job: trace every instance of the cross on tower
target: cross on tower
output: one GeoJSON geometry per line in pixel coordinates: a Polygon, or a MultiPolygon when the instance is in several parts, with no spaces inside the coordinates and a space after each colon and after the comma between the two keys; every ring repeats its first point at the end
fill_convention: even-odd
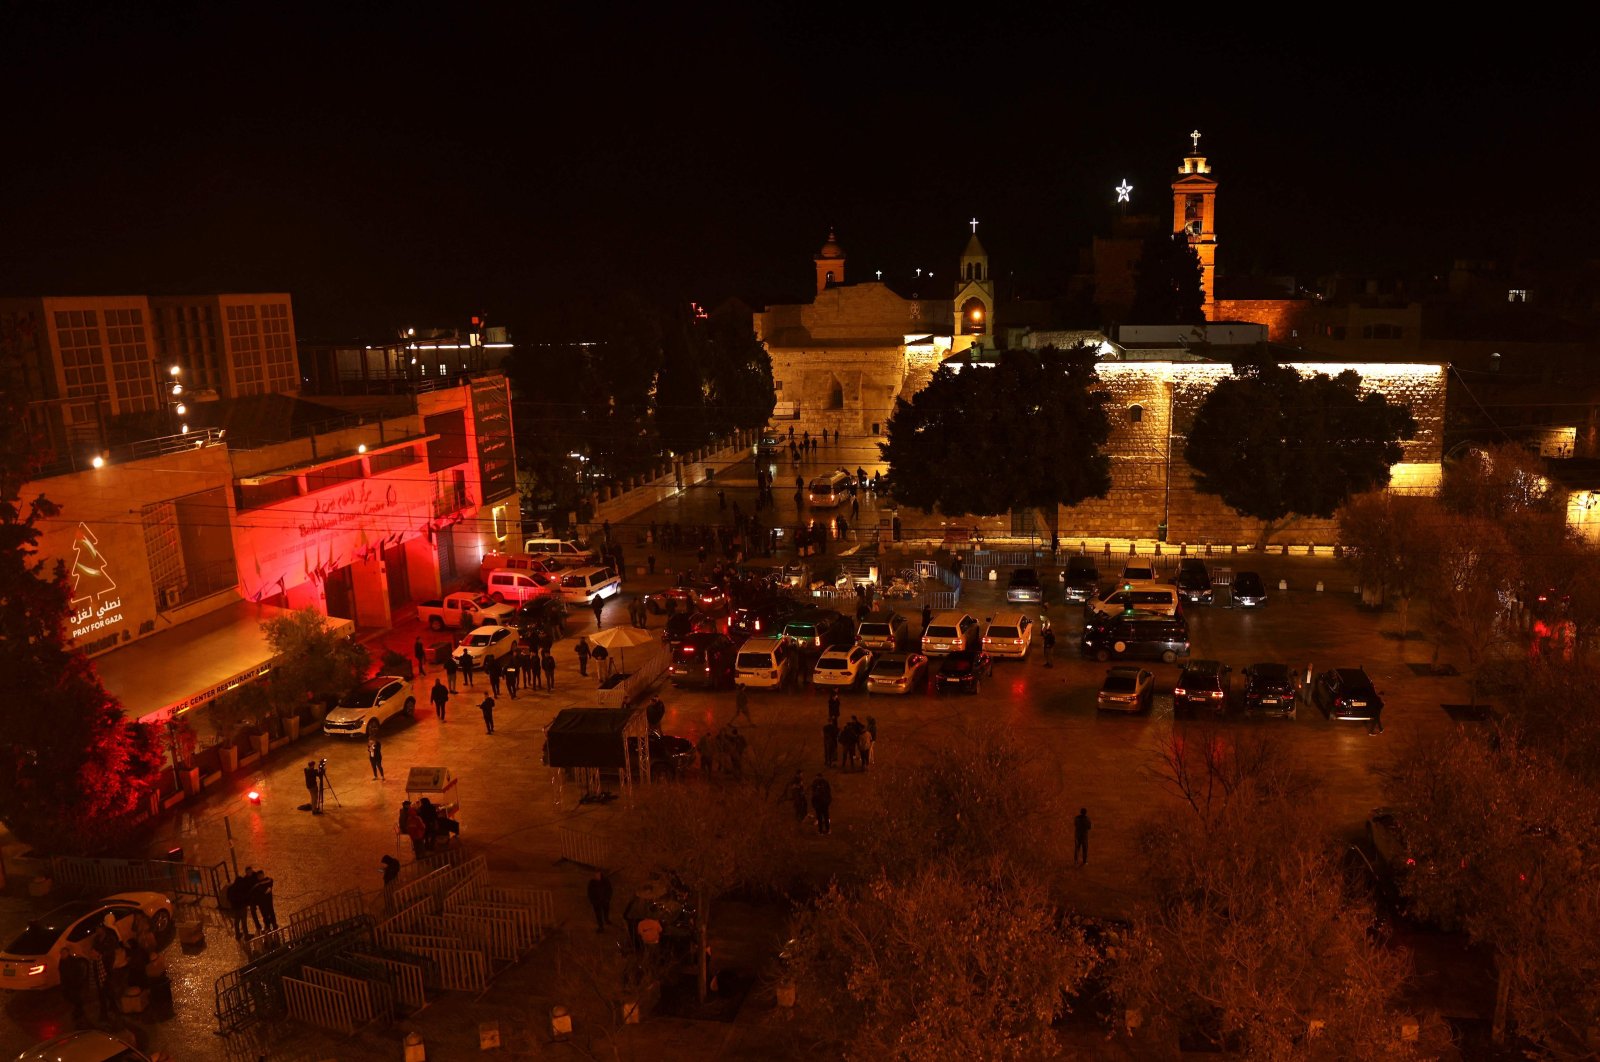
{"type": "Polygon", "coordinates": [[[979,223],[977,219],[975,217],[969,221],[969,225],[971,226],[973,234],[975,235],[976,229],[979,223]]]}
{"type": "Polygon", "coordinates": [[[1198,148],[1198,141],[1202,134],[1197,130],[1193,130],[1190,135],[1193,142],[1193,150],[1197,152],[1198,148]]]}

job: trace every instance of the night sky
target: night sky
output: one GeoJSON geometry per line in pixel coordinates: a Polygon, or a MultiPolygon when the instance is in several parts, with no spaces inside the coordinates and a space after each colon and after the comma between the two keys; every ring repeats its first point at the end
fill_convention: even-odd
{"type": "Polygon", "coordinates": [[[1050,291],[1112,217],[1113,185],[1127,177],[1138,209],[1166,214],[1171,174],[1197,126],[1218,181],[1219,260],[1225,272],[1389,274],[1443,268],[1462,255],[1551,261],[1593,255],[1597,108],[1577,26],[1519,25],[1517,10],[1501,9],[1481,25],[1410,23],[1384,9],[1280,8],[1270,24],[1172,13],[1168,23],[1062,4],[1025,18],[1019,5],[977,5],[993,26],[935,4],[864,16],[870,5],[814,5],[759,12],[680,4],[682,14],[549,15],[546,4],[6,4],[0,29],[8,150],[0,176],[0,295],[289,289],[303,336],[339,337],[398,325],[452,323],[478,311],[530,338],[550,305],[617,287],[709,302],[734,294],[754,303],[805,298],[812,282],[810,256],[835,224],[855,280],[873,271],[951,270],[975,215],[995,269],[1029,291],[1050,291]]]}

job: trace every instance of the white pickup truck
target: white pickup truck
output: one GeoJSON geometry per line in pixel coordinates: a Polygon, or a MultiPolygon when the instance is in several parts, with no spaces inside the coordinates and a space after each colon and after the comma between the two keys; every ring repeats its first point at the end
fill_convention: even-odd
{"type": "Polygon", "coordinates": [[[496,602],[485,594],[457,592],[446,595],[443,599],[423,602],[417,606],[418,618],[425,621],[434,630],[459,629],[472,629],[480,626],[503,623],[514,611],[514,606],[496,602]]]}

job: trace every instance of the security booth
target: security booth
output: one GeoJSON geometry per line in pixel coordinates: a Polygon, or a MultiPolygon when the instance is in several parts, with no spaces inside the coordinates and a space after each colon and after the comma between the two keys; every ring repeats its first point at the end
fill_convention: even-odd
{"type": "Polygon", "coordinates": [[[552,781],[558,785],[563,781],[577,781],[585,787],[581,802],[604,802],[618,795],[606,789],[607,784],[616,784],[625,796],[630,796],[635,772],[647,782],[650,777],[650,750],[648,721],[642,709],[631,707],[613,708],[572,708],[561,711],[546,728],[545,758],[554,775],[552,781]]]}

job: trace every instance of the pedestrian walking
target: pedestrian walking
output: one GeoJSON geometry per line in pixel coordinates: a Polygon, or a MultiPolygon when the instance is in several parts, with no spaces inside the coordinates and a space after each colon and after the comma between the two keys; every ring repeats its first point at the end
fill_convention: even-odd
{"type": "Polygon", "coordinates": [[[487,734],[494,734],[493,716],[493,712],[495,705],[495,699],[491,696],[486,696],[479,705],[480,711],[482,712],[487,734]]]}
{"type": "Polygon", "coordinates": [[[596,870],[587,885],[587,895],[596,918],[597,932],[603,932],[610,923],[610,910],[613,894],[613,885],[603,870],[596,870]]]}
{"type": "Polygon", "coordinates": [[[803,823],[807,816],[809,808],[807,794],[802,772],[797,770],[794,774],[788,787],[788,794],[793,808],[797,823],[803,823]]]}
{"type": "Polygon", "coordinates": [[[927,627],[931,624],[932,612],[931,605],[925,602],[921,611],[922,630],[925,634],[927,627]]]}
{"type": "Polygon", "coordinates": [[[819,834],[827,835],[832,831],[829,817],[832,796],[831,786],[819,771],[811,784],[810,794],[812,808],[817,820],[819,834]]]}
{"type": "Polygon", "coordinates": [[[414,641],[413,652],[417,665],[417,677],[421,677],[425,676],[426,649],[420,635],[414,641]]]}
{"type": "Polygon", "coordinates": [[[839,736],[839,728],[835,717],[831,717],[822,727],[824,759],[826,767],[831,768],[836,767],[839,736]]]}
{"type": "Polygon", "coordinates": [[[743,685],[739,685],[735,697],[736,710],[734,718],[735,722],[740,717],[746,718],[747,722],[754,723],[748,712],[749,695],[747,690],[743,685]]]}
{"type": "Polygon", "coordinates": [[[507,663],[502,675],[509,698],[515,700],[520,677],[523,669],[522,658],[524,654],[520,648],[514,647],[511,659],[507,663]]]}
{"type": "Polygon", "coordinates": [[[1074,865],[1086,865],[1088,860],[1088,843],[1091,824],[1086,808],[1081,808],[1073,820],[1074,832],[1074,865]]]}
{"type": "Polygon", "coordinates": [[[463,683],[468,689],[474,686],[473,677],[476,666],[475,660],[467,650],[463,648],[458,659],[461,671],[463,683]]]}
{"type": "Polygon", "coordinates": [[[375,732],[368,738],[367,749],[373,780],[385,780],[382,761],[382,744],[375,732]]]}
{"type": "Polygon", "coordinates": [[[1053,654],[1056,642],[1054,631],[1048,628],[1044,631],[1043,638],[1044,652],[1043,654],[1045,667],[1049,668],[1053,667],[1053,654]]]}
{"type": "Polygon", "coordinates": [[[597,629],[603,629],[603,613],[605,601],[601,598],[597,597],[592,601],[591,606],[595,619],[597,629]]]}
{"type": "Polygon", "coordinates": [[[535,689],[540,687],[539,672],[539,662],[537,648],[537,632],[532,640],[524,639],[518,659],[521,672],[521,683],[524,688],[535,689]]]}
{"type": "Polygon", "coordinates": [[[501,695],[501,680],[503,672],[503,665],[499,657],[494,655],[490,655],[485,659],[484,670],[489,681],[491,695],[497,697],[501,695]]]}
{"type": "Polygon", "coordinates": [[[254,872],[254,879],[250,893],[252,906],[260,912],[260,917],[265,930],[269,932],[279,928],[275,912],[274,880],[262,870],[258,869],[254,872]]]}
{"type": "Polygon", "coordinates": [[[457,680],[458,664],[455,655],[446,651],[444,666],[448,684],[448,693],[457,693],[457,680]]]}
{"type": "Polygon", "coordinates": [[[1375,698],[1370,703],[1370,718],[1367,732],[1368,736],[1372,736],[1383,733],[1384,727],[1381,718],[1383,707],[1382,698],[1375,698]]]}
{"type": "MultiPolygon", "coordinates": [[[[75,952],[64,950],[58,962],[58,975],[63,994],[71,1006],[71,1023],[76,1028],[86,1024],[85,1004],[91,985],[96,982],[89,960],[75,952]]],[[[102,1012],[102,1019],[107,1016],[102,1012]]]]}
{"type": "Polygon", "coordinates": [[[556,668],[555,658],[547,648],[541,655],[541,666],[544,676],[546,689],[550,692],[554,692],[554,677],[556,668]]]}
{"type": "Polygon", "coordinates": [[[837,726],[841,710],[841,696],[837,687],[829,690],[827,705],[827,713],[829,721],[837,726]]]}
{"type": "Polygon", "coordinates": [[[656,558],[655,553],[651,552],[647,554],[647,571],[650,576],[654,576],[656,569],[656,558]]]}
{"type": "Polygon", "coordinates": [[[442,682],[436,679],[430,693],[430,699],[435,709],[438,720],[442,723],[445,722],[449,691],[442,682]]]}

